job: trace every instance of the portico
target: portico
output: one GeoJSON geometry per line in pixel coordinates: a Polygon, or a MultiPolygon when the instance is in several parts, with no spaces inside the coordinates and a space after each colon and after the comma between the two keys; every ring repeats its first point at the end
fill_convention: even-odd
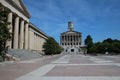
{"type": "Polygon", "coordinates": [[[9,30],[12,34],[12,40],[7,42],[7,46],[9,46],[9,48],[18,49],[28,49],[28,26],[29,28],[28,24],[29,26],[29,22],[26,21],[22,18],[12,12],[9,12],[8,14],[8,18],[7,18],[9,23],[11,24],[7,26],[11,29],[9,30]]]}

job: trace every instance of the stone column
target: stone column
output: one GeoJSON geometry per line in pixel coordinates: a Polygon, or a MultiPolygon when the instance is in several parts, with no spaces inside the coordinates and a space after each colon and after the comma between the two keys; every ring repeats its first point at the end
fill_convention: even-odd
{"type": "Polygon", "coordinates": [[[32,50],[34,50],[34,33],[32,31],[32,50]]]}
{"type": "Polygon", "coordinates": [[[14,33],[14,44],[13,48],[16,49],[18,49],[18,33],[19,29],[18,31],[19,27],[19,17],[16,17],[15,20],[14,33]]]}
{"type": "Polygon", "coordinates": [[[34,51],[35,49],[35,32],[34,34],[34,51]]]}
{"type": "Polygon", "coordinates": [[[38,41],[39,39],[39,44],[38,45],[40,51],[41,49],[40,44],[41,46],[40,41],[40,35],[39,37],[38,41]]]}
{"type": "Polygon", "coordinates": [[[77,35],[75,35],[75,43],[77,46],[77,35]]]}
{"type": "Polygon", "coordinates": [[[28,49],[28,23],[26,23],[25,26],[25,49],[28,49]]]}
{"type": "Polygon", "coordinates": [[[39,51],[40,49],[40,35],[38,39],[39,40],[38,49],[39,51]]]}
{"type": "Polygon", "coordinates": [[[35,41],[35,50],[37,50],[37,35],[36,33],[35,39],[36,43],[35,41]]]}
{"type": "Polygon", "coordinates": [[[37,43],[36,44],[36,48],[38,51],[38,36],[37,34],[36,39],[37,43]]]}
{"type": "Polygon", "coordinates": [[[36,50],[36,41],[37,43],[36,38],[36,32],[34,36],[35,37],[34,46],[34,50],[36,50]]]}
{"type": "MultiPolygon", "coordinates": [[[[8,17],[7,22],[9,22],[11,24],[7,26],[9,28],[9,32],[12,33],[12,15],[13,15],[11,11],[9,14],[8,12],[8,16],[7,19],[8,17]]],[[[7,40],[6,46],[9,46],[7,47],[12,48],[12,40],[8,41],[7,40]]]]}
{"type": "Polygon", "coordinates": [[[37,51],[39,48],[39,36],[37,36],[37,43],[38,41],[37,46],[37,51]]]}
{"type": "Polygon", "coordinates": [[[20,49],[23,49],[24,37],[24,21],[22,19],[20,26],[20,49]]]}
{"type": "Polygon", "coordinates": [[[35,33],[33,33],[34,42],[33,45],[33,50],[35,50],[35,33]]]}
{"type": "Polygon", "coordinates": [[[39,34],[38,37],[38,46],[37,44],[38,47],[38,51],[39,49],[39,34]]]}

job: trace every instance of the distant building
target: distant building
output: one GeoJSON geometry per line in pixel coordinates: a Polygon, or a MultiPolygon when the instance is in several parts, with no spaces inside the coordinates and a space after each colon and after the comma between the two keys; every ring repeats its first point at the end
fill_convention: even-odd
{"type": "Polygon", "coordinates": [[[64,48],[64,52],[69,53],[73,53],[71,52],[78,53],[82,53],[83,52],[82,49],[83,46],[81,46],[82,42],[82,33],[80,32],[74,31],[74,29],[72,21],[69,21],[68,24],[68,31],[61,33],[60,40],[60,45],[64,48]]]}
{"type": "Polygon", "coordinates": [[[23,3],[22,0],[0,0],[0,7],[4,8],[3,9],[8,11],[7,20],[7,21],[11,23],[11,24],[7,26],[11,29],[9,31],[13,33],[12,38],[12,40],[8,41],[6,44],[6,46],[9,46],[9,49],[19,49],[24,50],[22,49],[29,50],[34,50],[42,52],[43,48],[42,47],[44,43],[46,40],[47,38],[48,40],[48,35],[47,35],[42,31],[34,25],[31,22],[30,24],[29,18],[30,20],[30,15],[23,3]]]}

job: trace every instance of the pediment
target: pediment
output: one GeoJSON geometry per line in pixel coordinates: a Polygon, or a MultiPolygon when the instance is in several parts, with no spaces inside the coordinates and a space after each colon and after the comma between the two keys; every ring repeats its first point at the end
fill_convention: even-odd
{"type": "Polygon", "coordinates": [[[20,9],[24,10],[21,5],[20,0],[12,0],[20,9]]]}
{"type": "Polygon", "coordinates": [[[60,34],[64,35],[63,34],[65,35],[68,34],[82,34],[80,32],[74,31],[67,31],[60,34]]]}
{"type": "Polygon", "coordinates": [[[27,16],[31,16],[30,15],[22,1],[23,0],[12,0],[15,5],[21,9],[21,11],[23,11],[27,16]]]}

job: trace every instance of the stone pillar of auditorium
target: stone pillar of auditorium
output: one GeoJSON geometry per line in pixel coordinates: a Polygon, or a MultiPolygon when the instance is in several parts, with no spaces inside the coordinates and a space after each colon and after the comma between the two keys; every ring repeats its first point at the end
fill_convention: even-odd
{"type": "Polygon", "coordinates": [[[19,29],[18,31],[19,27],[19,17],[16,17],[15,20],[14,33],[14,44],[13,48],[16,49],[18,49],[18,33],[19,29]]]}
{"type": "MultiPolygon", "coordinates": [[[[13,13],[12,12],[8,13],[7,22],[11,23],[8,25],[9,31],[11,34],[12,32],[12,17],[13,13]]],[[[6,46],[9,46],[7,47],[12,48],[12,40],[8,40],[10,41],[7,41],[6,46]]]]}
{"type": "Polygon", "coordinates": [[[36,35],[36,42],[37,40],[36,46],[36,50],[38,50],[38,35],[36,35]]]}
{"type": "Polygon", "coordinates": [[[37,34],[35,34],[35,50],[37,50],[37,34]]]}
{"type": "Polygon", "coordinates": [[[25,49],[28,49],[28,23],[26,23],[25,26],[25,49]]]}
{"type": "Polygon", "coordinates": [[[24,20],[22,20],[20,24],[20,49],[23,49],[24,39],[24,20]]]}
{"type": "Polygon", "coordinates": [[[39,49],[39,34],[37,40],[38,41],[37,48],[38,51],[39,49]]]}
{"type": "Polygon", "coordinates": [[[36,48],[35,46],[36,42],[36,36],[34,32],[34,51],[36,48]]]}

